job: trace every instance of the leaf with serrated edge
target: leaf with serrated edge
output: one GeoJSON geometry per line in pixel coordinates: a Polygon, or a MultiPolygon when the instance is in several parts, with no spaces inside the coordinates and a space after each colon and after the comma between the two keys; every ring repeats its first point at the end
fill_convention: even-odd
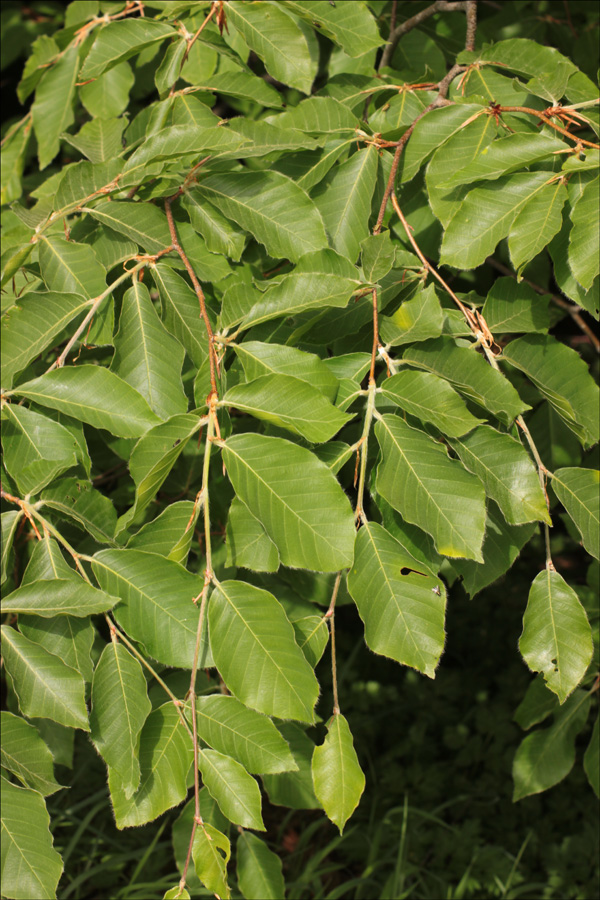
{"type": "Polygon", "coordinates": [[[563,468],[555,471],[552,477],[552,486],[558,498],[565,508],[581,534],[583,544],[587,551],[598,559],[600,555],[600,472],[594,469],[580,468],[563,468]]]}
{"type": "Polygon", "coordinates": [[[518,645],[525,661],[531,670],[543,673],[548,688],[554,692],[562,704],[582,680],[592,658],[593,646],[590,625],[585,611],[576,593],[556,571],[546,568],[535,577],[530,590],[527,607],[523,619],[523,631],[518,645]]]}
{"type": "Polygon", "coordinates": [[[228,439],[223,449],[223,455],[230,479],[238,495],[263,525],[268,535],[278,548],[282,563],[286,565],[332,572],[351,564],[354,539],[353,517],[348,499],[328,467],[307,450],[283,439],[251,434],[238,434],[228,439]]]}
{"type": "Polygon", "coordinates": [[[215,662],[224,681],[232,693],[248,706],[266,714],[308,722],[314,721],[314,708],[318,695],[318,683],[310,666],[296,643],[293,629],[284,612],[271,593],[246,583],[237,581],[226,581],[218,585],[211,596],[209,607],[209,627],[211,646],[215,662]]]}
{"type": "Polygon", "coordinates": [[[151,706],[147,693],[147,686],[141,665],[120,642],[111,641],[105,648],[95,668],[92,685],[92,707],[90,715],[91,739],[108,766],[113,768],[119,775],[126,798],[130,798],[138,788],[140,781],[139,751],[141,730],[151,710],[151,706]]]}
{"type": "Polygon", "coordinates": [[[327,815],[337,826],[341,834],[347,821],[351,816],[358,805],[365,786],[365,777],[361,769],[353,744],[353,740],[348,723],[344,716],[337,713],[328,724],[327,735],[323,744],[315,748],[312,761],[312,770],[315,793],[322,804],[327,815]]]}
{"type": "Polygon", "coordinates": [[[355,601],[360,615],[365,624],[365,639],[370,649],[416,669],[433,678],[444,646],[444,618],[446,594],[443,582],[427,573],[413,570],[415,563],[396,539],[377,523],[365,522],[357,534],[354,564],[348,574],[348,589],[355,601]]]}
{"type": "Polygon", "coordinates": [[[382,449],[382,458],[377,471],[377,491],[407,520],[431,534],[440,553],[449,557],[465,557],[482,562],[481,550],[485,529],[485,494],[479,479],[467,472],[460,463],[449,458],[444,447],[422,432],[410,427],[397,416],[384,414],[375,425],[375,433],[382,449]]]}

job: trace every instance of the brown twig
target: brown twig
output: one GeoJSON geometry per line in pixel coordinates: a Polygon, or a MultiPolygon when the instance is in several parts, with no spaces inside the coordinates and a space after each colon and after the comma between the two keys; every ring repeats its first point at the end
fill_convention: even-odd
{"type": "Polygon", "coordinates": [[[576,143],[591,147],[595,149],[600,149],[600,144],[589,141],[572,134],[565,128],[552,122],[545,113],[528,107],[516,106],[504,106],[497,104],[490,109],[492,114],[508,112],[524,113],[535,116],[542,122],[576,143]]]}
{"type": "Polygon", "coordinates": [[[477,4],[476,0],[469,0],[466,4],[466,11],[467,25],[465,46],[465,50],[469,51],[473,51],[475,46],[475,40],[477,24],[477,4]]]}
{"type": "Polygon", "coordinates": [[[331,601],[328,609],[323,619],[329,620],[331,643],[332,683],[333,693],[333,716],[340,715],[340,710],[338,693],[337,674],[334,616],[335,614],[335,605],[342,575],[341,570],[337,575],[334,584],[331,601]]]}
{"type": "Polygon", "coordinates": [[[437,0],[428,7],[422,10],[393,29],[390,34],[379,64],[379,69],[389,65],[392,59],[395,50],[400,38],[438,12],[464,11],[467,9],[468,3],[463,0],[459,2],[447,2],[447,0],[437,0]]]}
{"type": "MultiPolygon", "coordinates": [[[[527,278],[522,278],[537,294],[549,296],[554,303],[564,309],[573,319],[578,326],[586,335],[592,343],[597,353],[600,353],[600,341],[594,331],[585,321],[580,314],[583,309],[579,306],[575,305],[554,294],[551,293],[539,285],[527,278]]],[[[501,273],[516,280],[517,278],[516,274],[503,264],[492,257],[488,257],[487,263],[501,273]]]]}
{"type": "Polygon", "coordinates": [[[194,35],[188,43],[180,68],[180,72],[188,58],[191,48],[216,11],[218,6],[214,1],[208,14],[194,35]]]}
{"type": "Polygon", "coordinates": [[[179,242],[171,207],[173,197],[165,199],[165,210],[169,227],[173,249],[177,252],[184,264],[191,280],[199,302],[201,316],[204,322],[208,338],[211,391],[212,397],[216,398],[218,394],[216,377],[218,369],[218,362],[214,342],[213,332],[207,312],[204,293],[186,254],[179,242]]]}

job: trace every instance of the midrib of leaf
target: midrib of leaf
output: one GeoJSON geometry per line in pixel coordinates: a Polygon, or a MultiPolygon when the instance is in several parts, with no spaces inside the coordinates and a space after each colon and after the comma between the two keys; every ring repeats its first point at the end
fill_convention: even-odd
{"type": "MultiPolygon", "coordinates": [[[[121,220],[105,211],[105,207],[109,204],[104,204],[93,209],[81,207],[81,212],[88,213],[92,213],[96,212],[100,213],[102,217],[116,223],[111,227],[121,235],[124,226],[140,238],[139,242],[143,247],[145,239],[155,243],[159,243],[158,237],[153,237],[150,233],[146,233],[142,231],[137,227],[128,221],[124,223],[121,220]]],[[[168,246],[168,240],[164,246],[168,246]]]]}
{"type": "MultiPolygon", "coordinates": [[[[8,639],[11,647],[15,653],[19,656],[26,667],[32,674],[36,681],[41,681],[45,688],[58,703],[60,707],[71,715],[73,715],[72,711],[68,706],[64,704],[60,693],[56,694],[40,674],[37,668],[29,664],[27,658],[21,653],[16,645],[8,639]]],[[[55,658],[66,667],[64,668],[70,668],[57,657],[55,658]]],[[[3,636],[6,640],[6,630],[3,636]]],[[[74,673],[77,670],[71,669],[74,673]]]]}
{"type": "Polygon", "coordinates": [[[152,371],[151,362],[148,350],[148,339],[144,327],[144,322],[139,300],[139,282],[134,278],[132,286],[134,290],[136,312],[139,325],[140,339],[146,372],[146,381],[148,389],[149,399],[149,405],[153,410],[155,401],[154,382],[152,376],[152,371]]]}
{"type": "Polygon", "coordinates": [[[171,732],[166,741],[154,765],[150,767],[146,778],[140,780],[138,788],[130,800],[130,809],[135,806],[135,799],[137,795],[141,794],[153,777],[163,758],[166,755],[169,748],[175,737],[177,725],[179,724],[179,720],[171,726],[171,732]]]}
{"type": "Polygon", "coordinates": [[[191,634],[196,634],[196,630],[188,627],[171,611],[161,606],[158,602],[136,585],[130,581],[123,575],[94,557],[93,562],[97,565],[99,565],[131,587],[138,594],[146,600],[153,604],[160,612],[166,615],[175,622],[178,626],[183,628],[191,634]]]}
{"type": "Polygon", "coordinates": [[[348,211],[354,204],[356,194],[360,194],[360,189],[362,186],[362,176],[367,163],[370,163],[371,158],[370,153],[370,147],[365,154],[358,173],[355,178],[353,186],[339,215],[338,222],[335,232],[332,236],[332,240],[334,244],[342,228],[346,223],[346,219],[348,211]]]}
{"type": "MultiPolygon", "coordinates": [[[[258,210],[241,201],[238,196],[232,196],[222,191],[219,191],[212,187],[207,187],[206,190],[220,196],[233,203],[238,205],[249,212],[252,215],[258,216],[267,222],[271,224],[276,231],[283,231],[290,239],[293,244],[296,234],[292,229],[267,216],[263,210],[258,210]]],[[[203,187],[202,181],[198,186],[203,187]]],[[[300,188],[304,193],[304,189],[300,188]]]]}
{"type": "Polygon", "coordinates": [[[132,733],[132,724],[133,718],[131,714],[124,682],[122,675],[121,665],[119,660],[118,653],[115,652],[114,655],[117,671],[118,678],[121,689],[128,725],[126,737],[130,748],[131,757],[135,759],[135,744],[131,741],[132,733]]]}
{"type": "MultiPolygon", "coordinates": [[[[524,198],[519,201],[500,217],[496,219],[485,229],[477,231],[471,241],[463,245],[463,253],[467,255],[473,245],[482,241],[485,237],[489,233],[496,229],[500,224],[508,221],[513,222],[518,214],[525,205],[551,181],[549,180],[538,186],[524,198]]],[[[460,215],[460,208],[457,214],[460,215]]]]}
{"type": "Polygon", "coordinates": [[[44,235],[42,239],[48,248],[53,254],[59,262],[62,268],[66,269],[77,283],[82,291],[80,291],[86,298],[90,292],[81,281],[70,266],[67,263],[57,252],[55,248],[44,235]]]}
{"type": "Polygon", "coordinates": [[[280,758],[248,735],[235,730],[233,727],[207,714],[197,707],[196,711],[197,717],[201,716],[208,721],[216,724],[216,726],[228,732],[233,736],[237,738],[241,738],[245,743],[257,749],[262,753],[268,753],[275,762],[279,762],[280,758]]]}
{"type": "Polygon", "coordinates": [[[561,485],[562,489],[570,494],[580,510],[583,511],[590,520],[600,526],[600,520],[594,514],[593,510],[589,508],[581,501],[576,493],[565,482],[555,475],[554,475],[552,480],[556,480],[561,485]]]}
{"type": "Polygon", "coordinates": [[[226,443],[226,448],[248,469],[281,504],[304,526],[309,528],[318,540],[323,541],[334,551],[337,549],[334,545],[330,543],[325,535],[319,535],[310,524],[291,508],[281,495],[277,494],[275,490],[262,478],[256,470],[255,470],[226,443]]]}
{"type": "MultiPolygon", "coordinates": [[[[368,522],[364,526],[367,530],[372,547],[378,561],[380,569],[383,574],[391,596],[392,597],[398,613],[401,618],[407,634],[409,635],[414,647],[414,649],[420,661],[422,668],[426,671],[428,667],[427,661],[423,659],[423,656],[406,621],[404,614],[398,602],[390,581],[385,570],[383,562],[372,537],[371,532],[368,527],[368,522]]],[[[418,618],[422,618],[426,621],[423,617],[417,616],[418,618]]]]}
{"type": "MultiPolygon", "coordinates": [[[[267,43],[277,55],[281,55],[281,49],[268,37],[266,33],[262,32],[253,26],[243,14],[242,9],[236,3],[235,13],[243,20],[254,35],[256,40],[267,43]]],[[[293,53],[285,55],[286,64],[292,64],[296,72],[299,80],[303,81],[303,75],[302,71],[297,65],[293,53]]],[[[294,22],[291,18],[289,22],[294,22]]]]}
{"type": "Polygon", "coordinates": [[[291,689],[293,693],[297,698],[302,708],[306,708],[306,704],[296,689],[292,681],[287,676],[285,672],[273,657],[269,650],[265,647],[258,635],[254,632],[245,618],[232,602],[224,589],[223,585],[219,584],[218,588],[220,592],[225,598],[236,614],[250,633],[280,674],[282,675],[285,682],[291,689]]]}
{"type": "MultiPolygon", "coordinates": [[[[14,414],[11,409],[11,405],[7,403],[4,408],[13,418],[14,422],[21,432],[22,436],[24,436],[27,440],[37,455],[38,456],[38,460],[45,459],[42,455],[40,451],[33,441],[29,436],[27,432],[23,427],[18,418],[14,414]]],[[[53,460],[47,460],[50,462],[53,460]]]]}
{"type": "Polygon", "coordinates": [[[377,414],[374,416],[383,424],[391,438],[398,451],[405,461],[406,464],[439,513],[443,517],[450,527],[453,534],[456,533],[462,541],[462,536],[460,533],[449,519],[425,485],[421,480],[416,470],[410,463],[400,446],[392,434],[384,419],[377,414]]]}
{"type": "MultiPolygon", "coordinates": [[[[119,421],[142,422],[143,420],[136,418],[130,413],[128,414],[108,411],[96,406],[92,406],[88,404],[80,403],[70,398],[66,399],[50,395],[50,397],[54,402],[69,405],[81,409],[88,410],[115,418],[119,421]]],[[[42,392],[37,393],[28,389],[28,394],[30,399],[42,398],[40,404],[44,406],[43,400],[48,398],[48,395],[42,392]]],[[[63,408],[62,411],[68,415],[72,415],[63,408]]]]}
{"type": "Polygon", "coordinates": [[[40,879],[36,870],[27,862],[27,858],[23,852],[21,847],[15,840],[11,832],[7,827],[3,819],[1,824],[3,833],[4,831],[11,841],[13,846],[17,849],[23,863],[31,873],[40,887],[40,897],[46,892],[46,886],[40,879]]]}
{"type": "MultiPolygon", "coordinates": [[[[203,762],[209,766],[222,786],[224,790],[233,793],[240,804],[248,816],[249,819],[254,820],[254,815],[252,809],[246,804],[242,797],[224,778],[218,769],[206,754],[203,752],[203,762]]],[[[250,774],[249,778],[253,778],[250,774]]]]}

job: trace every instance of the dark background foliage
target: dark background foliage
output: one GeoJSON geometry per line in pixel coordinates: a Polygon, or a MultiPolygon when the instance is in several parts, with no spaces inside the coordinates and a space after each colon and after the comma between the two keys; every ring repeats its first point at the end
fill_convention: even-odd
{"type": "MultiPolygon", "coordinates": [[[[291,898],[469,898],[505,897],[586,899],[599,895],[598,806],[579,763],[562,783],[547,792],[512,804],[511,760],[524,734],[511,718],[531,678],[516,649],[531,576],[544,563],[541,539],[530,541],[509,577],[469,600],[458,580],[449,594],[446,649],[434,682],[367,651],[355,606],[341,606],[338,616],[340,683],[346,716],[351,719],[357,751],[368,778],[365,794],[342,839],[321,811],[288,811],[272,805],[265,808],[266,838],[280,851],[291,898]]],[[[59,898],[157,898],[179,878],[173,867],[170,834],[178,809],[142,828],[118,832],[111,817],[103,764],[84,733],[76,732],[74,777],[58,767],[58,779],[73,786],[48,799],[55,844],[66,863],[59,898]]],[[[480,33],[487,37],[524,37],[555,46],[594,79],[598,63],[598,6],[586,0],[535,2],[516,0],[500,3],[483,0],[478,5],[480,33]]],[[[33,40],[41,33],[53,34],[61,23],[67,2],[21,2],[2,2],[2,132],[25,113],[14,93],[33,40]]],[[[583,552],[558,519],[552,537],[555,562],[591,605],[594,599],[583,552]]],[[[185,453],[158,496],[164,506],[176,495],[193,500],[200,472],[193,473],[193,458],[185,453]]],[[[597,364],[592,345],[567,316],[551,332],[580,353],[587,363],[597,364]]],[[[101,448],[106,475],[95,482],[118,506],[120,479],[127,471],[106,447],[101,448]]],[[[130,108],[131,119],[154,90],[154,82],[139,70],[130,108]]],[[[23,571],[30,551],[23,539],[15,545],[15,571],[23,571]]],[[[591,734],[592,718],[577,740],[578,763],[591,734]]],[[[31,169],[25,181],[30,191],[35,188],[37,164],[31,149],[31,169]]],[[[327,684],[329,662],[324,658],[317,673],[322,684],[327,684]]],[[[421,30],[435,36],[435,19],[428,20],[421,30]]],[[[54,168],[71,161],[67,147],[54,168]]],[[[548,271],[535,274],[551,290],[548,271]]],[[[236,115],[231,105],[223,104],[222,115],[236,115]]],[[[414,12],[427,4],[413,3],[414,12]]],[[[228,505],[223,501],[222,525],[228,505]]],[[[590,453],[580,464],[591,464],[590,453]]]]}

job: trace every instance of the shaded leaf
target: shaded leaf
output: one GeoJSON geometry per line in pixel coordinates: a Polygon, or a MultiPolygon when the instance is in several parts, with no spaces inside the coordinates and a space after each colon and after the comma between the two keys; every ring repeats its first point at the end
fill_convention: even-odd
{"type": "Polygon", "coordinates": [[[600,270],[600,238],[598,220],[598,195],[599,181],[597,178],[585,187],[571,214],[573,225],[571,232],[569,248],[569,265],[574,276],[584,289],[589,289],[600,270]]]}
{"type": "Polygon", "coordinates": [[[227,565],[243,567],[256,571],[275,572],[279,567],[279,553],[276,546],[267,534],[261,523],[238,497],[234,497],[229,511],[226,534],[227,550],[227,565]]]}
{"type": "Polygon", "coordinates": [[[3,710],[1,714],[2,734],[1,765],[14,774],[25,786],[46,796],[54,793],[62,787],[54,778],[52,755],[36,728],[21,717],[3,710]]]}
{"type": "Polygon", "coordinates": [[[45,489],[41,497],[44,505],[58,512],[61,518],[72,519],[95,539],[101,543],[114,544],[114,538],[117,521],[116,511],[110,499],[92,487],[90,483],[73,478],[65,478],[57,481],[51,486],[45,489]]]}
{"type": "Polygon", "coordinates": [[[60,135],[75,121],[72,105],[78,66],[78,54],[76,46],[72,46],[66,49],[53,65],[43,73],[36,90],[36,95],[32,108],[33,126],[38,145],[38,154],[40,169],[44,169],[58,153],[60,144],[60,135]]]}
{"type": "Polygon", "coordinates": [[[297,768],[296,770],[275,775],[263,775],[262,780],[269,796],[271,803],[296,809],[312,809],[319,808],[320,804],[314,794],[311,765],[312,758],[315,747],[313,742],[300,727],[291,723],[286,723],[279,726],[279,730],[289,745],[297,768]]]}
{"type": "Polygon", "coordinates": [[[282,862],[278,855],[268,848],[267,844],[251,833],[243,830],[237,839],[237,871],[238,883],[244,897],[248,900],[277,900],[285,896],[285,885],[282,872],[282,862]]]}
{"type": "Polygon", "coordinates": [[[562,468],[554,472],[552,479],[552,486],[558,498],[565,508],[581,534],[583,544],[587,551],[598,559],[600,555],[600,494],[599,490],[600,474],[599,470],[579,468],[562,468]]]}
{"type": "Polygon", "coordinates": [[[129,18],[119,21],[110,22],[99,30],[93,45],[85,60],[79,76],[81,81],[95,78],[156,42],[161,42],[168,37],[174,37],[178,34],[172,26],[147,17],[137,19],[129,18]]]}
{"type": "Polygon", "coordinates": [[[70,432],[58,423],[45,416],[14,404],[5,404],[2,411],[2,443],[6,468],[13,477],[23,494],[36,493],[59,474],[77,464],[79,447],[70,432]]]}

